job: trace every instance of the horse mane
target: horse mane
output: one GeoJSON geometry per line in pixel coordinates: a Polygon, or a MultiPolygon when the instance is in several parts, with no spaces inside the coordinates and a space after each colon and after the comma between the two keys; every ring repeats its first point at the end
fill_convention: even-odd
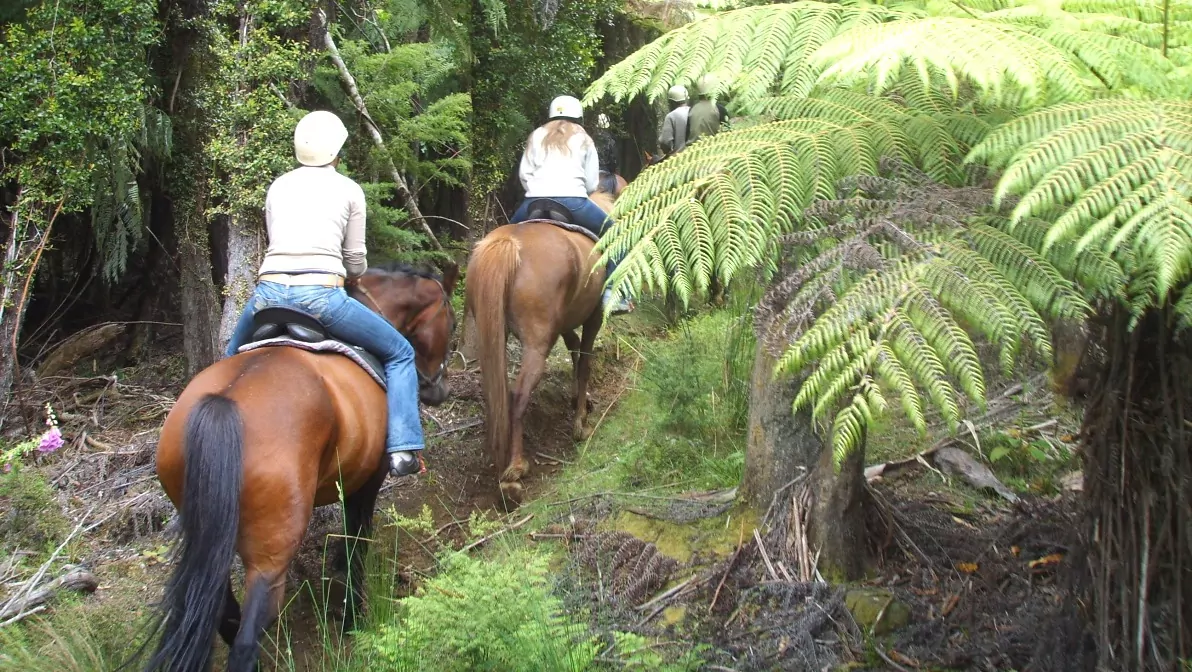
{"type": "Polygon", "coordinates": [[[369,267],[366,272],[372,274],[382,274],[394,276],[410,276],[433,280],[441,283],[443,279],[439,274],[427,269],[400,262],[391,261],[378,265],[369,267]]]}

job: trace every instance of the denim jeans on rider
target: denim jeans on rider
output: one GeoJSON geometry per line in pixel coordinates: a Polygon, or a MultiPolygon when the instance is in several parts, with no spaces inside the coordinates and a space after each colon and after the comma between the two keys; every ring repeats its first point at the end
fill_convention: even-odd
{"type": "Polygon", "coordinates": [[[303,311],[318,319],[333,336],[366,349],[383,361],[387,384],[388,421],[386,447],[387,452],[420,450],[424,448],[424,439],[419,413],[419,395],[417,373],[414,364],[414,351],[406,339],[386,320],[349,296],[343,288],[303,285],[290,286],[271,282],[260,282],[246,305],[227,348],[226,355],[231,356],[251,338],[253,317],[257,311],[273,306],[284,306],[303,311]]]}
{"type": "MultiPolygon", "coordinates": [[[[573,223],[584,228],[601,237],[607,229],[612,226],[613,222],[600,207],[586,197],[548,197],[567,208],[573,214],[573,223]]],[[[528,198],[523,200],[510,219],[510,223],[517,223],[528,219],[528,205],[538,198],[528,198]]],[[[611,275],[620,259],[608,262],[607,274],[611,275]]]]}

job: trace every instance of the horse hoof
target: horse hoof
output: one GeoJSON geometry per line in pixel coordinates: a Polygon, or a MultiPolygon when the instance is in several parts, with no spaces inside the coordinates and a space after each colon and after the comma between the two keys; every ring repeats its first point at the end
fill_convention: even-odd
{"type": "Polygon", "coordinates": [[[521,504],[524,498],[524,487],[520,481],[506,481],[500,483],[500,488],[502,496],[507,508],[515,508],[521,504]]]}
{"type": "Polygon", "coordinates": [[[583,424],[577,423],[573,429],[573,441],[583,441],[591,436],[592,431],[584,426],[583,424]]]}

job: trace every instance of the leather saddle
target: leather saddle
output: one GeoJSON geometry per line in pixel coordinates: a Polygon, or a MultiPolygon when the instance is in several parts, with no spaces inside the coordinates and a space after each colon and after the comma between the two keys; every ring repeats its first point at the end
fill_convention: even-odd
{"type": "Polygon", "coordinates": [[[375,355],[360,347],[331,336],[318,319],[302,311],[287,307],[274,306],[260,310],[254,315],[252,336],[246,346],[280,338],[276,345],[287,345],[286,341],[291,341],[295,347],[302,347],[297,344],[310,344],[337,343],[351,351],[355,356],[344,353],[359,364],[366,365],[378,380],[385,381],[384,365],[375,355]]]}
{"type": "Polygon", "coordinates": [[[574,223],[574,216],[570,209],[552,198],[539,198],[530,202],[527,208],[527,219],[522,221],[539,220],[548,221],[565,230],[586,236],[594,242],[598,240],[598,236],[582,226],[574,223]]]}

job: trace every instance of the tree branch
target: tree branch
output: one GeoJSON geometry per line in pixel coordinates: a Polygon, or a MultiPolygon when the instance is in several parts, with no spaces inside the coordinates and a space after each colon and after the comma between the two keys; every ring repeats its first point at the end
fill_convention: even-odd
{"type": "Polygon", "coordinates": [[[398,194],[403,200],[412,220],[416,220],[435,248],[439,250],[443,249],[418,207],[416,198],[398,171],[391,157],[387,151],[378,126],[371,118],[354,79],[343,60],[331,35],[325,12],[320,8],[317,13],[323,32],[324,44],[354,105],[366,122],[366,126],[374,143],[384,156],[398,194]]]}

